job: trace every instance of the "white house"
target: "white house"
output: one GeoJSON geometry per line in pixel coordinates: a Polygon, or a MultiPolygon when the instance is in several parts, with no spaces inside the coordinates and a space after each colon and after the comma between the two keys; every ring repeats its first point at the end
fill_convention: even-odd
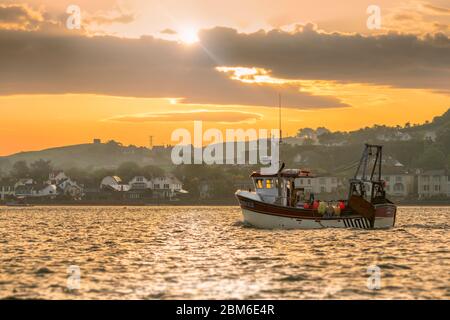
{"type": "Polygon", "coordinates": [[[177,190],[181,190],[182,188],[181,182],[175,177],[173,176],[165,176],[161,177],[157,177],[152,179],[153,189],[157,190],[160,189],[172,190],[173,191],[177,190]]]}
{"type": "Polygon", "coordinates": [[[162,197],[169,198],[175,197],[177,193],[186,193],[182,188],[182,184],[176,177],[169,175],[170,176],[158,177],[152,179],[152,189],[155,195],[162,197]]]}
{"type": "Polygon", "coordinates": [[[444,170],[432,170],[423,172],[418,175],[418,189],[419,199],[428,198],[438,196],[450,196],[450,177],[448,173],[444,170]]]}
{"type": "Polygon", "coordinates": [[[313,193],[315,192],[314,188],[315,182],[314,183],[315,177],[311,176],[312,177],[306,177],[296,178],[294,181],[296,189],[297,188],[303,188],[308,192],[313,193]]]}
{"type": "Polygon", "coordinates": [[[108,176],[103,178],[100,185],[100,189],[104,190],[117,191],[128,191],[130,190],[130,186],[126,184],[122,184],[122,181],[120,177],[116,176],[108,176]]]}
{"type": "Polygon", "coordinates": [[[59,170],[61,171],[54,171],[49,174],[49,183],[56,184],[57,184],[60,182],[69,178],[64,172],[64,171],[59,170]]]}
{"type": "Polygon", "coordinates": [[[182,183],[175,177],[171,175],[166,175],[168,176],[157,177],[150,179],[143,176],[135,176],[129,183],[129,190],[152,190],[154,198],[172,198],[181,193],[187,193],[182,188],[182,183]]]}
{"type": "Polygon", "coordinates": [[[153,182],[150,180],[143,176],[135,176],[129,183],[130,189],[135,190],[153,189],[153,182]]]}
{"type": "Polygon", "coordinates": [[[333,193],[337,191],[338,187],[338,178],[329,176],[318,177],[308,176],[303,177],[295,179],[295,188],[303,188],[307,191],[317,194],[322,193],[333,193]]]}
{"type": "Polygon", "coordinates": [[[34,180],[30,178],[22,178],[24,179],[20,179],[15,183],[14,187],[15,189],[21,186],[30,186],[34,184],[34,180]]]}
{"type": "MultiPolygon", "coordinates": [[[[405,197],[410,196],[415,194],[415,174],[403,173],[397,172],[399,173],[382,174],[381,178],[385,183],[385,191],[388,196],[397,197],[405,197]]],[[[370,183],[366,183],[366,191],[371,193],[371,187],[372,187],[370,183]]]]}
{"type": "Polygon", "coordinates": [[[67,196],[71,196],[73,198],[80,198],[83,194],[83,188],[80,186],[74,181],[69,178],[62,180],[57,184],[58,192],[62,194],[67,196]]]}
{"type": "Polygon", "coordinates": [[[51,184],[49,185],[45,185],[41,187],[43,188],[33,188],[33,190],[31,196],[34,197],[41,197],[56,196],[57,194],[57,188],[55,185],[51,184]]]}
{"type": "Polygon", "coordinates": [[[402,197],[406,197],[415,193],[414,189],[414,185],[415,177],[413,174],[387,174],[382,176],[382,178],[385,182],[385,190],[387,195],[402,197]]]}
{"type": "Polygon", "coordinates": [[[4,184],[0,185],[0,200],[5,200],[7,197],[14,196],[15,192],[15,189],[13,184],[6,183],[2,183],[4,184]]]}
{"type": "Polygon", "coordinates": [[[335,177],[327,177],[323,176],[325,177],[317,177],[315,178],[314,191],[316,193],[333,193],[337,191],[338,187],[338,179],[335,177]]]}

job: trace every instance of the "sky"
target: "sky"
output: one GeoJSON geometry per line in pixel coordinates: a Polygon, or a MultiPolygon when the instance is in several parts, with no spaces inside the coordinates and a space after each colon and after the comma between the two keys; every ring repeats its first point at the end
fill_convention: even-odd
{"type": "Polygon", "coordinates": [[[282,97],[282,119],[284,135],[294,135],[299,128],[324,126],[333,130],[352,130],[376,124],[391,125],[426,122],[450,108],[450,1],[349,0],[343,1],[263,0],[217,1],[195,0],[100,0],[16,1],[0,0],[0,155],[59,146],[91,142],[95,138],[120,141],[124,144],[149,146],[149,136],[153,136],[154,144],[171,144],[171,133],[178,128],[193,129],[193,121],[203,121],[203,129],[214,128],[270,129],[278,127],[278,95],[282,97]],[[69,9],[74,4],[80,9],[80,24],[69,9]],[[380,19],[375,19],[373,4],[379,9],[380,19]]]}

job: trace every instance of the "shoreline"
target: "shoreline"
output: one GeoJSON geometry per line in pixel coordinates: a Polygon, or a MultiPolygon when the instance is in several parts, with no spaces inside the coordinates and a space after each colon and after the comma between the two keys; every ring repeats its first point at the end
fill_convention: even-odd
{"type": "MultiPolygon", "coordinates": [[[[239,204],[230,202],[228,203],[215,203],[211,202],[212,203],[147,203],[149,204],[141,203],[31,203],[23,205],[14,205],[0,204],[0,208],[3,207],[11,208],[18,207],[16,208],[37,207],[56,207],[60,206],[71,207],[234,207],[239,207],[239,204]]],[[[450,201],[441,203],[437,202],[431,203],[424,202],[420,203],[395,203],[399,207],[450,207],[450,201]]]]}

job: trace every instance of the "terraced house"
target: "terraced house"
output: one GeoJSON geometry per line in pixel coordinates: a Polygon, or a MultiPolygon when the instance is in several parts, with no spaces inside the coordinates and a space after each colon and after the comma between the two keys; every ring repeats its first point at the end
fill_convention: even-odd
{"type": "Polygon", "coordinates": [[[432,170],[428,171],[424,171],[418,175],[418,193],[419,199],[446,197],[450,197],[450,176],[448,171],[444,170],[432,170]]]}

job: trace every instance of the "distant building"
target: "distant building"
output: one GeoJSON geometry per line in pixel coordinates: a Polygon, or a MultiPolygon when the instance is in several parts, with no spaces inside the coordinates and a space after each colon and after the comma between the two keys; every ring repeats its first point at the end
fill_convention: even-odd
{"type": "Polygon", "coordinates": [[[319,177],[315,178],[314,185],[313,189],[315,193],[334,193],[337,191],[338,187],[338,179],[335,177],[327,177],[323,176],[325,177],[319,177]]]}
{"type": "Polygon", "coordinates": [[[58,194],[61,195],[67,196],[73,199],[81,199],[81,196],[82,198],[84,192],[83,187],[79,185],[74,181],[69,178],[67,178],[67,179],[59,181],[56,185],[58,194]]]}
{"type": "Polygon", "coordinates": [[[33,194],[33,189],[34,189],[33,185],[16,185],[14,189],[14,196],[19,197],[31,197],[33,194]]]}
{"type": "Polygon", "coordinates": [[[0,200],[4,201],[5,200],[10,197],[14,196],[14,188],[15,190],[14,184],[12,181],[8,180],[5,179],[0,182],[0,200]]]}
{"type": "Polygon", "coordinates": [[[55,185],[46,183],[42,184],[35,184],[37,183],[29,184],[20,184],[16,183],[14,190],[14,197],[27,197],[31,198],[42,197],[49,197],[53,198],[57,196],[57,188],[55,185]]]}
{"type": "Polygon", "coordinates": [[[121,178],[117,176],[108,176],[104,178],[103,178],[100,185],[100,189],[106,191],[124,192],[130,190],[130,186],[127,184],[123,184],[121,178]]]}
{"type": "Polygon", "coordinates": [[[55,185],[49,184],[41,184],[43,185],[38,185],[34,186],[32,192],[31,196],[34,197],[56,197],[57,195],[57,188],[55,185]]]}
{"type": "Polygon", "coordinates": [[[315,177],[317,176],[304,176],[306,177],[296,178],[295,181],[295,188],[304,188],[306,192],[311,192],[315,194],[326,193],[333,193],[337,192],[339,186],[339,182],[337,177],[325,176],[315,177]]]}
{"type": "Polygon", "coordinates": [[[101,139],[96,138],[94,139],[93,140],[93,144],[101,144],[101,139]]]}
{"type": "Polygon", "coordinates": [[[298,178],[294,180],[295,186],[297,188],[302,188],[307,192],[311,193],[315,193],[315,187],[314,189],[315,181],[315,177],[311,176],[312,177],[304,177],[298,178]]]}
{"type": "Polygon", "coordinates": [[[433,142],[435,141],[437,136],[435,131],[429,131],[427,132],[426,132],[424,136],[424,140],[433,141],[433,142]]]}
{"type": "Polygon", "coordinates": [[[143,176],[135,176],[129,183],[130,189],[133,190],[137,190],[152,189],[152,181],[143,176]]]}
{"type": "Polygon", "coordinates": [[[171,199],[176,197],[181,194],[188,193],[182,189],[182,185],[180,181],[176,177],[169,175],[170,176],[158,177],[152,179],[153,193],[156,198],[166,198],[171,199]]]}
{"type": "Polygon", "coordinates": [[[60,170],[58,171],[54,171],[49,174],[49,183],[53,184],[57,184],[60,183],[60,182],[68,179],[68,176],[64,173],[65,172],[60,170]]]}
{"type": "Polygon", "coordinates": [[[381,141],[408,141],[412,140],[412,136],[410,134],[399,131],[395,131],[397,132],[386,134],[381,134],[377,136],[377,139],[381,141]]]}
{"type": "Polygon", "coordinates": [[[385,182],[385,190],[387,195],[398,197],[405,197],[413,195],[417,193],[414,188],[415,184],[415,174],[387,174],[382,176],[382,178],[385,182]]]}
{"type": "MultiPolygon", "coordinates": [[[[415,174],[409,172],[405,170],[400,166],[394,164],[389,167],[385,168],[386,173],[381,175],[381,180],[385,182],[385,187],[384,189],[387,195],[393,197],[404,198],[413,196],[417,195],[416,178],[415,174]]],[[[370,183],[366,183],[366,191],[370,193],[372,187],[370,183]]]]}
{"type": "Polygon", "coordinates": [[[168,199],[175,200],[180,196],[188,192],[182,189],[182,183],[175,177],[171,175],[166,175],[168,176],[157,177],[149,179],[144,176],[136,176],[131,179],[128,184],[123,184],[119,176],[110,176],[103,178],[100,186],[100,190],[107,191],[124,192],[124,197],[130,199],[143,199],[147,198],[162,199],[168,199]]]}
{"type": "Polygon", "coordinates": [[[418,178],[418,191],[419,199],[424,199],[434,197],[450,197],[450,178],[449,173],[444,170],[430,170],[419,173],[418,178]]]}
{"type": "Polygon", "coordinates": [[[83,194],[83,188],[65,174],[65,172],[61,170],[57,170],[50,173],[49,175],[49,179],[46,183],[49,185],[55,185],[57,190],[57,194],[71,197],[73,199],[80,199],[83,194]]]}
{"type": "Polygon", "coordinates": [[[29,178],[22,178],[24,179],[20,179],[15,183],[14,187],[15,189],[21,186],[31,186],[35,183],[33,179],[29,178]]]}

